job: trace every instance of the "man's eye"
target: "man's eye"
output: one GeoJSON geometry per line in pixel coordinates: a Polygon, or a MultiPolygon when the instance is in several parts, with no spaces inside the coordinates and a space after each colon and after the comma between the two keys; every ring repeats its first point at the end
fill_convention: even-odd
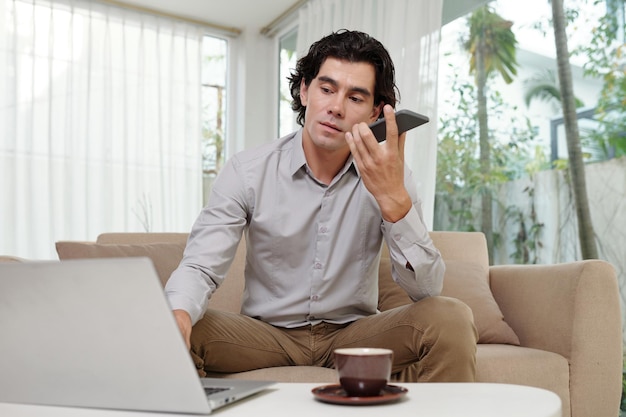
{"type": "Polygon", "coordinates": [[[349,98],[354,102],[359,103],[363,101],[360,97],[357,97],[353,96],[349,98]]]}
{"type": "Polygon", "coordinates": [[[321,90],[325,93],[331,93],[331,89],[327,87],[321,87],[321,90]]]}

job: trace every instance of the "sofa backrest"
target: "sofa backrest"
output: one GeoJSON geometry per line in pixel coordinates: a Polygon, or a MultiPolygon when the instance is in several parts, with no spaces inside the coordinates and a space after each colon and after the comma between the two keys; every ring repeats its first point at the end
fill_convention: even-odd
{"type": "MultiPolygon", "coordinates": [[[[244,285],[245,253],[245,240],[242,239],[226,278],[219,290],[215,292],[210,301],[210,307],[218,310],[239,313],[241,305],[241,298],[243,293],[244,285]]],[[[102,245],[146,245],[160,243],[166,243],[185,244],[188,238],[188,233],[139,233],[106,233],[100,234],[97,238],[96,243],[102,245]]]]}
{"type": "Polygon", "coordinates": [[[483,268],[488,269],[489,265],[488,251],[487,246],[486,239],[483,233],[478,232],[433,231],[429,233],[432,240],[441,253],[444,260],[465,261],[480,264],[483,268]]]}
{"type": "Polygon", "coordinates": [[[101,244],[138,244],[161,243],[180,243],[185,244],[188,237],[188,233],[162,232],[140,233],[142,232],[130,232],[126,233],[102,233],[97,238],[96,243],[101,244]]]}
{"type": "MultiPolygon", "coordinates": [[[[488,266],[488,257],[486,241],[484,235],[479,232],[459,232],[437,231],[429,233],[435,245],[440,251],[444,260],[467,261],[478,263],[487,270],[488,266]]],[[[243,292],[246,249],[244,239],[242,239],[223,285],[212,297],[209,304],[212,309],[239,313],[241,298],[243,292]]],[[[96,243],[101,244],[118,244],[135,245],[157,243],[172,243],[183,244],[187,241],[188,233],[105,233],[98,236],[96,243]]],[[[389,268],[383,268],[380,272],[381,277],[389,276],[391,272],[389,268]]]]}

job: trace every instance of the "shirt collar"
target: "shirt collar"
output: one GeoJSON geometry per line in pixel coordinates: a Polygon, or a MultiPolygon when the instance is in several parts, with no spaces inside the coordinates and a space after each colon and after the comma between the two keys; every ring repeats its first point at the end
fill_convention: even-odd
{"type": "MultiPolygon", "coordinates": [[[[302,144],[302,134],[303,130],[301,127],[296,133],[293,139],[292,155],[291,160],[291,176],[295,175],[298,171],[307,165],[302,144]]],[[[355,174],[360,178],[360,173],[352,155],[350,155],[344,166],[337,176],[338,178],[340,177],[350,170],[354,170],[355,174]]]]}
{"type": "Polygon", "coordinates": [[[302,134],[303,130],[301,127],[296,133],[293,139],[292,145],[291,162],[291,176],[295,175],[298,171],[306,165],[306,160],[303,149],[302,142],[302,134]]]}

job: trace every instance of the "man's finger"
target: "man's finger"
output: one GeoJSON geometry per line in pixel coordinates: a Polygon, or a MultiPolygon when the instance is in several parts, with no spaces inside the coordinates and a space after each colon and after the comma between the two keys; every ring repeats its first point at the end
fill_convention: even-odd
{"type": "Polygon", "coordinates": [[[386,125],[386,140],[388,143],[391,139],[391,145],[397,144],[398,133],[398,129],[396,121],[395,114],[394,110],[392,106],[388,104],[386,104],[383,109],[384,116],[386,125]]]}
{"type": "Polygon", "coordinates": [[[402,134],[398,136],[398,149],[399,157],[401,161],[404,161],[404,153],[406,136],[406,132],[403,132],[402,134]]]}

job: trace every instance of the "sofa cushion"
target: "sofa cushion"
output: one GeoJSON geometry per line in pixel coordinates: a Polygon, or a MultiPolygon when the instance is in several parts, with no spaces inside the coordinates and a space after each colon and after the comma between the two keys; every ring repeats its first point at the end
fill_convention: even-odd
{"type": "MultiPolygon", "coordinates": [[[[474,316],[474,320],[479,336],[479,343],[497,343],[519,345],[519,339],[510,326],[504,321],[504,317],[489,288],[488,273],[480,264],[466,261],[452,260],[447,260],[443,288],[441,295],[456,298],[462,301],[470,307],[474,316]]],[[[412,302],[404,290],[395,283],[391,276],[391,262],[386,249],[381,257],[379,283],[379,304],[378,308],[382,311],[408,304],[412,302]]]]}
{"type": "Polygon", "coordinates": [[[139,244],[100,244],[89,242],[60,241],[56,243],[56,249],[60,260],[90,258],[140,257],[147,257],[151,259],[154,265],[163,286],[171,274],[177,267],[182,257],[185,246],[185,243],[161,243],[139,244]]]}
{"type": "Polygon", "coordinates": [[[546,389],[555,393],[562,399],[563,416],[570,416],[570,365],[567,359],[561,355],[549,351],[525,347],[497,344],[481,344],[477,346],[476,359],[476,382],[483,383],[497,383],[525,385],[546,389]]]}

